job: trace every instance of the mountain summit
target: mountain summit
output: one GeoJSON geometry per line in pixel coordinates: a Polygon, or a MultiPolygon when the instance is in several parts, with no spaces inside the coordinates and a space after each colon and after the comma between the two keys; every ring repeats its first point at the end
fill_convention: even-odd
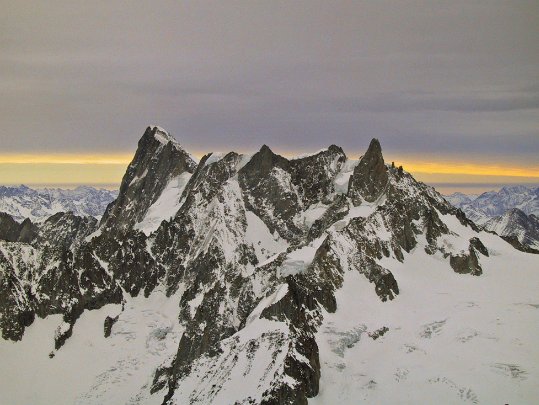
{"type": "MultiPolygon", "coordinates": [[[[0,241],[0,326],[3,338],[18,342],[9,346],[0,343],[0,352],[15,358],[31,344],[43,359],[7,365],[24,379],[28,368],[47,374],[48,367],[62,376],[63,398],[56,398],[54,389],[32,388],[34,397],[49,403],[214,404],[277,404],[394,402],[408,394],[412,402],[430,402],[442,395],[451,395],[455,402],[495,397],[484,385],[496,383],[508,396],[505,402],[515,399],[515,384],[528,384],[525,378],[535,370],[526,333],[517,360],[497,358],[495,354],[514,344],[512,327],[499,339],[498,324],[534,316],[537,257],[518,251],[494,234],[483,232],[431,187],[416,181],[408,172],[385,164],[379,140],[373,139],[360,161],[351,161],[340,147],[333,145],[314,154],[287,160],[264,146],[251,156],[234,153],[207,155],[197,162],[165,130],[154,126],[146,130],[124,176],[118,197],[109,206],[100,223],[63,212],[48,219],[30,241],[0,241]],[[494,356],[475,364],[477,353],[494,356]],[[507,266],[517,261],[522,269],[507,271],[507,266]],[[514,380],[498,377],[509,373],[523,379],[514,380]]],[[[2,385],[0,389],[16,402],[26,402],[26,392],[2,385]]]]}
{"type": "Polygon", "coordinates": [[[114,202],[109,205],[101,221],[101,225],[104,229],[115,228],[126,230],[143,219],[148,209],[160,196],[170,180],[185,173],[192,174],[196,168],[197,164],[193,157],[185,151],[175,139],[163,129],[157,126],[147,128],[144,134],[139,141],[137,150],[122,180],[118,197],[114,202]]]}
{"type": "Polygon", "coordinates": [[[372,203],[381,195],[388,182],[387,168],[385,164],[380,143],[377,139],[372,139],[366,153],[361,159],[359,163],[356,167],[349,183],[348,195],[356,205],[360,205],[362,200],[372,203]]]}

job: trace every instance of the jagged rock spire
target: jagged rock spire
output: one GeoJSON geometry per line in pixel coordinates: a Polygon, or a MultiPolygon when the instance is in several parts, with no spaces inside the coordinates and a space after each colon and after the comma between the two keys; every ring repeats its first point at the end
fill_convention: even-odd
{"type": "Polygon", "coordinates": [[[361,204],[362,200],[369,202],[375,201],[381,194],[387,185],[388,179],[388,175],[382,153],[380,142],[374,137],[370,143],[369,148],[354,170],[349,182],[348,195],[352,200],[355,205],[361,204]]]}

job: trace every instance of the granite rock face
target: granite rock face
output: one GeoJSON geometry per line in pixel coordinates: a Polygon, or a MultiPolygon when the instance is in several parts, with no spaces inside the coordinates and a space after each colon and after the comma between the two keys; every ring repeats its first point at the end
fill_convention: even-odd
{"type": "Polygon", "coordinates": [[[11,242],[24,242],[29,243],[36,237],[37,231],[37,227],[32,223],[30,219],[26,219],[19,224],[12,216],[6,213],[0,212],[0,240],[3,240],[11,242]]]}
{"type": "Polygon", "coordinates": [[[113,229],[122,232],[129,230],[135,224],[143,219],[149,207],[155,202],[171,179],[184,172],[193,173],[197,165],[194,159],[167,133],[159,127],[148,127],[139,142],[137,151],[122,180],[118,198],[108,206],[102,219],[100,225],[104,229],[113,229]]]}
{"type": "MultiPolygon", "coordinates": [[[[381,301],[398,300],[399,284],[393,273],[382,264],[388,259],[399,261],[426,240],[425,253],[437,256],[459,273],[481,274],[481,257],[489,253],[478,237],[470,240],[467,253],[452,249],[448,239],[455,237],[446,224],[447,218],[474,233],[478,228],[433,189],[421,183],[401,169],[385,165],[380,144],[374,139],[352,173],[345,191],[337,185],[350,166],[343,150],[333,145],[317,154],[288,160],[264,146],[251,157],[232,152],[221,156],[207,154],[198,164],[169,134],[157,127],[149,127],[143,135],[134,158],[126,171],[117,200],[110,204],[101,221],[68,213],[57,214],[44,221],[30,241],[0,241],[0,326],[4,339],[20,340],[33,319],[59,313],[64,318],[55,335],[56,351],[67,345],[81,313],[112,303],[120,304],[128,296],[149,297],[157,287],[171,298],[178,297],[179,306],[172,317],[183,327],[175,356],[156,370],[147,394],[157,396],[163,404],[219,402],[241,365],[245,377],[258,379],[250,394],[236,399],[240,403],[279,404],[305,404],[320,391],[320,362],[316,334],[325,314],[337,311],[336,291],[344,285],[346,273],[354,272],[365,278],[381,301]],[[187,181],[166,203],[174,208],[174,215],[163,217],[152,232],[143,232],[136,226],[164,203],[171,180],[183,175],[187,181]]],[[[110,336],[119,317],[109,315],[104,322],[104,335],[110,336]]],[[[5,235],[16,234],[13,223],[6,219],[5,235]]]]}
{"type": "Polygon", "coordinates": [[[355,206],[359,205],[362,201],[373,202],[381,196],[388,182],[387,168],[383,159],[381,145],[377,139],[373,139],[370,144],[367,151],[358,164],[355,169],[349,183],[348,194],[355,206]]]}

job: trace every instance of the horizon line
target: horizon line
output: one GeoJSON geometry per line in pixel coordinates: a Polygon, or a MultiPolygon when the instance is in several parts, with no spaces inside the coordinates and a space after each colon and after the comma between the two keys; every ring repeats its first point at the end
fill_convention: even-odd
{"type": "MultiPolygon", "coordinates": [[[[468,175],[492,177],[532,178],[539,180],[539,166],[533,167],[510,164],[497,164],[475,163],[447,158],[437,159],[418,159],[409,155],[394,156],[391,153],[391,159],[387,159],[386,163],[393,161],[398,166],[402,165],[405,170],[413,174],[438,175],[468,175]]],[[[0,154],[0,165],[19,165],[34,166],[38,165],[53,166],[62,165],[85,166],[127,166],[133,159],[134,153],[123,153],[101,154],[96,153],[86,154],[77,153],[47,154],[27,154],[0,154]]],[[[289,159],[298,156],[292,153],[282,153],[281,155],[289,159]]],[[[195,156],[199,159],[204,155],[196,152],[195,156]]]]}

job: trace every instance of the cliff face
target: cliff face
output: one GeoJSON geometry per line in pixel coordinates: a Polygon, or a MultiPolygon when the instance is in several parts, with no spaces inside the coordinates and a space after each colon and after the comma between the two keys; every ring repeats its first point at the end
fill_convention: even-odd
{"type": "Polygon", "coordinates": [[[148,127],[139,141],[137,151],[122,180],[118,198],[109,205],[101,221],[101,226],[105,229],[113,229],[123,232],[127,231],[143,219],[149,208],[159,197],[171,179],[175,178],[183,173],[193,173],[197,165],[195,161],[179,144],[175,139],[159,127],[148,127]]]}

